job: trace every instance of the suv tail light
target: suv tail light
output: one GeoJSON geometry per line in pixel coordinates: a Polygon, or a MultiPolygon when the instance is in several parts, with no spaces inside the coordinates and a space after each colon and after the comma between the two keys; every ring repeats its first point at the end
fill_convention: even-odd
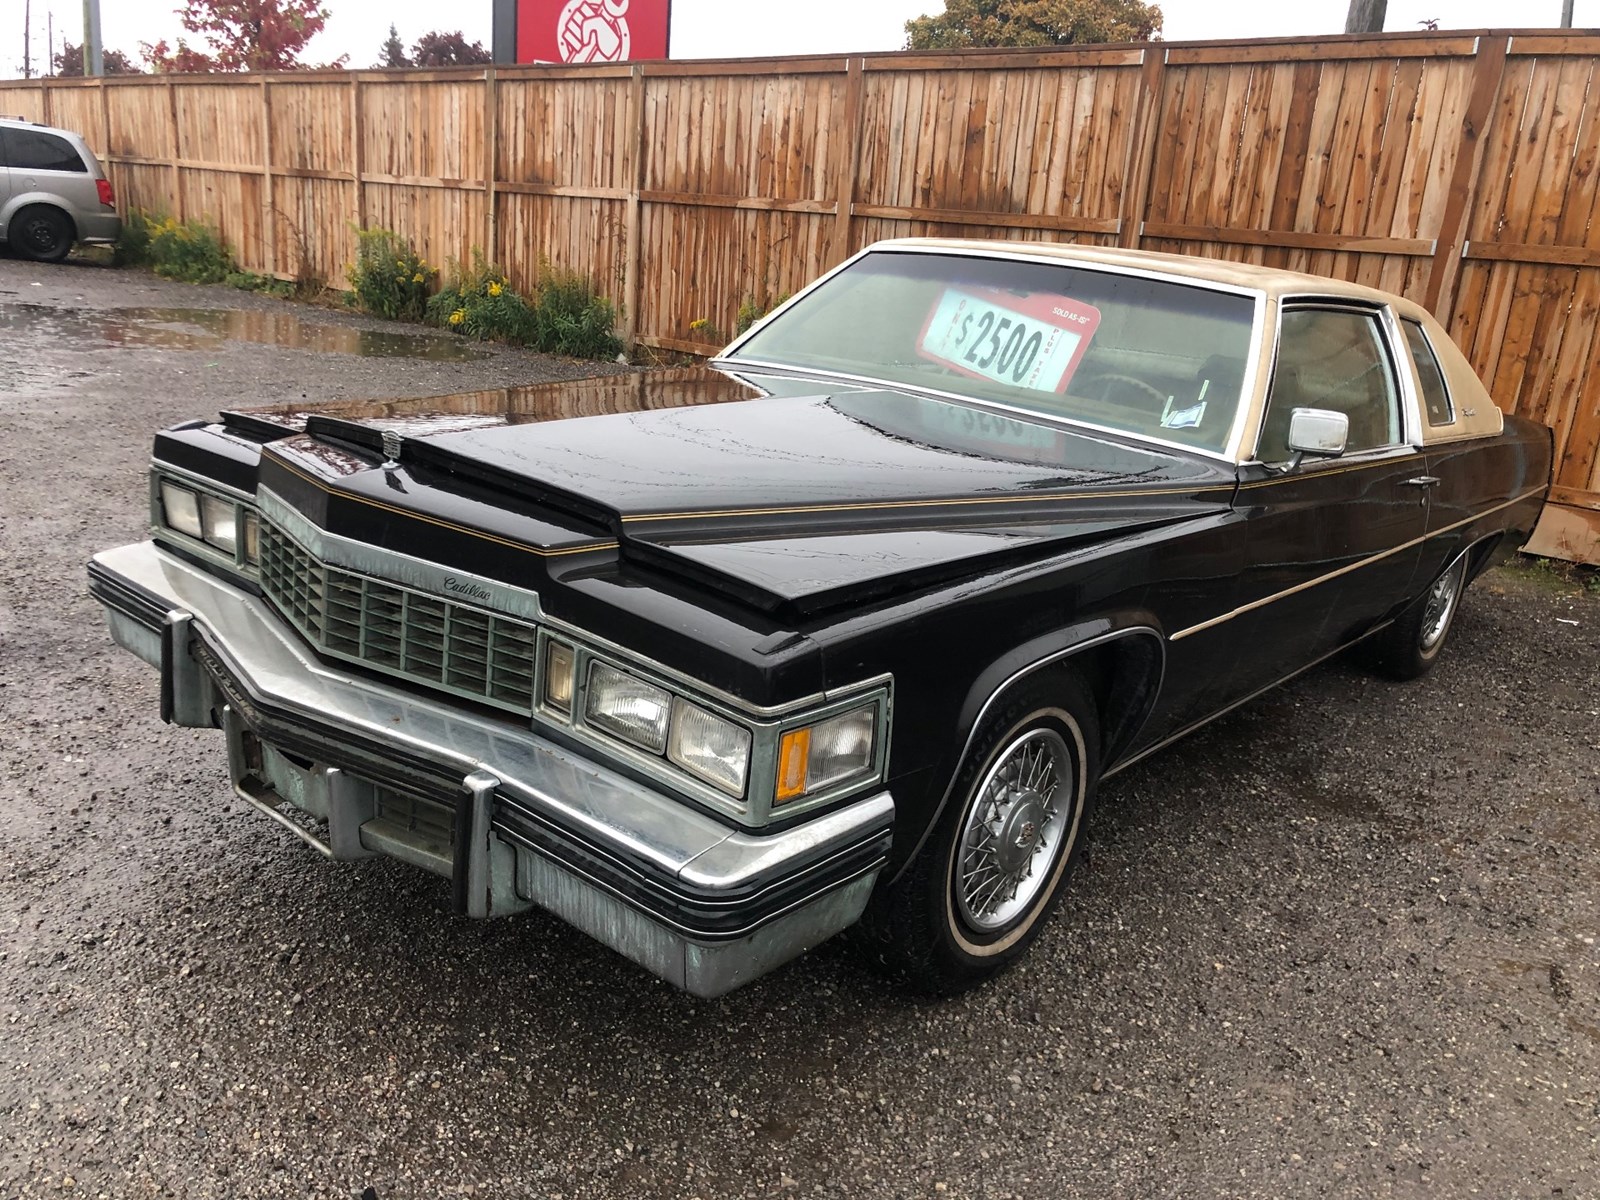
{"type": "Polygon", "coordinates": [[[107,179],[101,178],[96,180],[99,201],[105,206],[115,208],[115,197],[112,183],[107,179]]]}

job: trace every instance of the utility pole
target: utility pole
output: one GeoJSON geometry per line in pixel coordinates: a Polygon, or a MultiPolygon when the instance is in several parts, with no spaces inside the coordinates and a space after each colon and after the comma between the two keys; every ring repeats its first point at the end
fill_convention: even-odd
{"type": "Polygon", "coordinates": [[[1563,0],[1561,24],[1561,28],[1570,28],[1573,26],[1574,14],[1574,0],[1563,0]]]}
{"type": "Polygon", "coordinates": [[[1386,16],[1387,0],[1350,0],[1345,30],[1346,34],[1355,33],[1378,33],[1383,31],[1386,16]]]}
{"type": "Polygon", "coordinates": [[[44,74],[53,76],[55,72],[55,62],[53,32],[53,10],[47,10],[47,56],[44,74]]]}
{"type": "Polygon", "coordinates": [[[83,0],[84,27],[83,34],[83,68],[85,76],[102,76],[104,72],[99,0],[83,0]]]}
{"type": "Polygon", "coordinates": [[[31,43],[31,0],[25,0],[24,5],[23,69],[23,75],[26,80],[32,78],[30,49],[31,43]]]}

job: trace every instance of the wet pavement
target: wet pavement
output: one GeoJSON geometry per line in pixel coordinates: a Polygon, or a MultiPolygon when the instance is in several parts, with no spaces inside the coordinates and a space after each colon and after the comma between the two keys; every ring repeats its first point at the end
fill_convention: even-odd
{"type": "Polygon", "coordinates": [[[1336,660],[1118,777],[1103,792],[1083,870],[1027,963],[994,985],[945,1004],[912,1001],[880,983],[834,944],[715,1004],[685,998],[552,918],[474,924],[450,914],[448,884],[392,862],[331,866],[231,798],[218,735],[161,725],[155,673],[111,646],[83,584],[89,553],[143,536],[149,432],[235,404],[491,391],[589,369],[497,347],[466,363],[380,357],[227,338],[220,346],[108,343],[95,333],[110,310],[243,309],[383,333],[397,328],[259,298],[71,264],[45,269],[0,258],[0,1200],[28,1197],[706,1197],[1581,1197],[1600,1192],[1600,598],[1558,573],[1527,567],[1482,579],[1469,594],[1439,669],[1421,683],[1392,686],[1336,660]],[[19,304],[71,311],[44,338],[19,304]]]}
{"type": "Polygon", "coordinates": [[[103,310],[23,302],[0,306],[0,331],[18,339],[65,340],[98,348],[145,348],[204,351],[222,349],[230,343],[246,342],[321,353],[353,355],[368,358],[410,358],[451,362],[480,360],[487,356],[483,350],[459,337],[328,324],[297,312],[215,308],[133,307],[103,310]]]}

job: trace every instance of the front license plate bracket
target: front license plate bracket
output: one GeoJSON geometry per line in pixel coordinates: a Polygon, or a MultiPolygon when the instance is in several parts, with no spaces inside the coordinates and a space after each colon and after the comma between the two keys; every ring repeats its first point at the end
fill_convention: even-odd
{"type": "Polygon", "coordinates": [[[362,845],[361,826],[374,818],[378,800],[376,786],[335,768],[316,765],[302,766],[256,736],[231,705],[224,705],[220,713],[227,742],[230,781],[236,794],[329,859],[344,862],[373,856],[375,852],[362,845]],[[282,810],[285,803],[325,824],[325,837],[318,834],[282,810]]]}

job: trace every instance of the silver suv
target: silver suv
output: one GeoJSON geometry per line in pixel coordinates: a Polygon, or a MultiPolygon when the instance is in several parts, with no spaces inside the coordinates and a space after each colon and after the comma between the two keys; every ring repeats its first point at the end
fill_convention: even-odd
{"type": "Polygon", "coordinates": [[[0,117],[0,238],[19,256],[41,262],[58,262],[65,258],[75,242],[115,242],[123,225],[116,209],[112,186],[98,160],[80,136],[67,130],[39,125],[19,119],[0,117]]]}

